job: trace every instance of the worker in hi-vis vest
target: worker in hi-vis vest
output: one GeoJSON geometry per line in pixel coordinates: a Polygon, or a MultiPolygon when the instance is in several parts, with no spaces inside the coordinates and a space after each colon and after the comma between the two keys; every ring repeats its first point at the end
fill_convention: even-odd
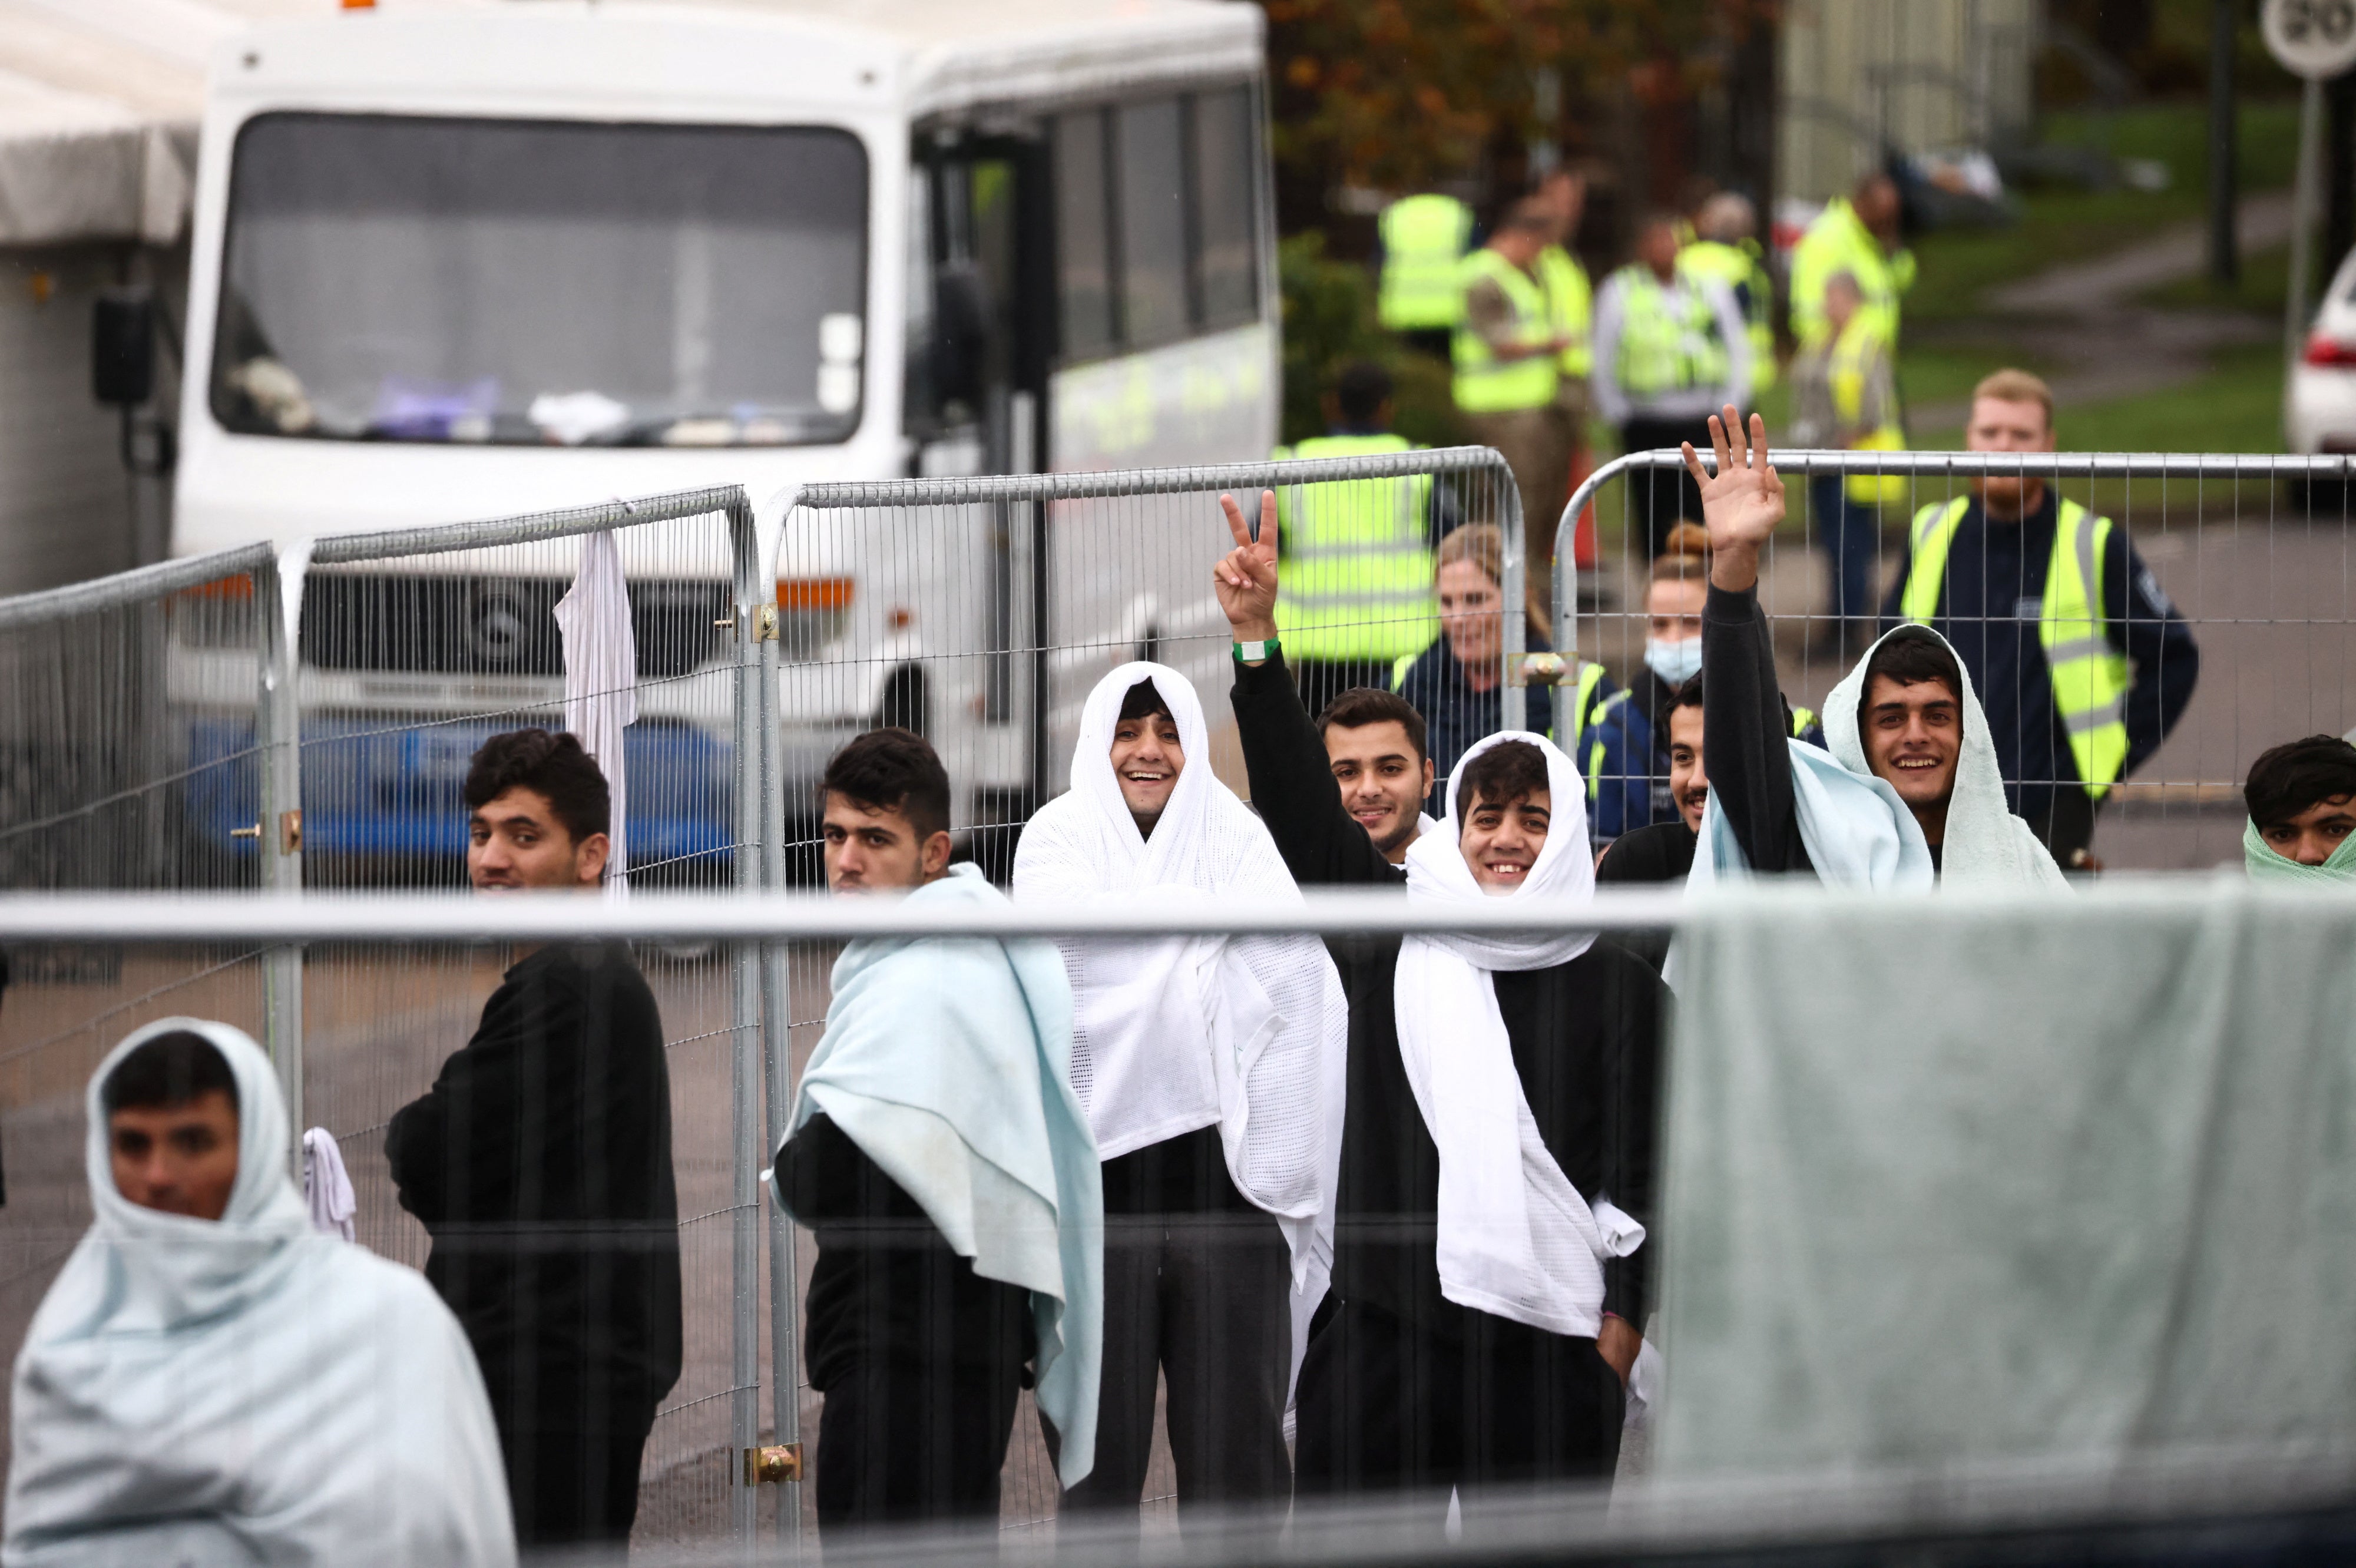
{"type": "MultiPolygon", "coordinates": [[[[1568,484],[1573,489],[1593,470],[1588,432],[1591,403],[1590,388],[1592,368],[1592,290],[1589,275],[1573,250],[1584,205],[1585,181],[1572,171],[1558,169],[1540,181],[1536,198],[1553,223],[1550,240],[1538,256],[1538,274],[1556,332],[1569,341],[1558,359],[1560,380],[1558,397],[1569,413],[1570,443],[1568,484]]],[[[1598,565],[1591,510],[1574,537],[1575,560],[1582,572],[1598,565]]],[[[1560,517],[1528,518],[1530,538],[1543,530],[1550,544],[1544,550],[1530,546],[1532,558],[1549,560],[1560,517]]]]}
{"type": "MultiPolygon", "coordinates": [[[[1595,312],[1593,387],[1598,412],[1619,430],[1623,453],[1708,441],[1709,414],[1727,404],[1747,405],[1751,359],[1747,328],[1732,294],[1721,284],[1679,273],[1677,220],[1673,214],[1655,213],[1642,223],[1635,259],[1611,274],[1598,295],[1595,312]]],[[[1677,521],[1699,521],[1702,511],[1697,485],[1681,469],[1636,471],[1628,479],[1633,510],[1644,521],[1647,561],[1659,553],[1677,521]]]]}
{"type": "Polygon", "coordinates": [[[1696,238],[1683,246],[1678,256],[1678,269],[1691,276],[1713,279],[1730,288],[1745,318],[1751,354],[1751,391],[1754,396],[1772,385],[1777,378],[1776,345],[1772,321],[1774,289],[1758,238],[1755,209],[1750,199],[1734,192],[1719,192],[1707,199],[1692,220],[1696,238]]]}
{"type": "MultiPolygon", "coordinates": [[[[1315,716],[1338,693],[1359,685],[1387,689],[1398,660],[1419,652],[1431,641],[1437,623],[1433,555],[1440,536],[1459,521],[1453,490],[1428,475],[1279,488],[1280,546],[1285,589],[1276,609],[1280,639],[1309,713],[1315,716]]],[[[1381,366],[1363,360],[1344,367],[1323,399],[1329,434],[1275,450],[1277,459],[1347,457],[1408,452],[1414,445],[1391,431],[1394,381],[1381,366]]]]}
{"type": "MultiPolygon", "coordinates": [[[[1829,279],[1826,300],[1830,338],[1803,349],[1792,361],[1792,442],[1798,448],[1903,451],[1893,366],[1853,275],[1844,271],[1829,279]]],[[[1823,473],[1808,479],[1811,531],[1830,564],[1829,622],[1854,654],[1875,639],[1883,506],[1902,506],[1910,491],[1905,476],[1823,473]]]]}
{"type": "Polygon", "coordinates": [[[1446,359],[1451,351],[1451,337],[1462,316],[1461,264],[1471,245],[1474,215],[1464,202],[1450,195],[1429,192],[1395,200],[1383,209],[1376,224],[1380,247],[1378,316],[1383,328],[1434,357],[1446,359]]]}
{"type": "Polygon", "coordinates": [[[1569,497],[1569,463],[1577,427],[1584,421],[1583,393],[1564,392],[1560,360],[1576,340],[1557,323],[1539,269],[1539,258],[1554,237],[1557,220],[1539,199],[1526,197],[1512,207],[1487,243],[1466,257],[1462,269],[1465,315],[1453,338],[1454,399],[1476,442],[1494,447],[1505,456],[1514,475],[1523,511],[1525,560],[1534,581],[1543,581],[1552,566],[1555,525],[1569,497]]]}
{"type": "Polygon", "coordinates": [[[1859,284],[1865,307],[1883,342],[1896,354],[1900,341],[1900,299],[1914,282],[1917,264],[1901,237],[1901,201],[1896,184],[1886,174],[1873,173],[1859,180],[1850,199],[1834,199],[1808,227],[1793,252],[1790,273],[1789,306],[1792,331],[1803,347],[1829,337],[1824,308],[1825,287],[1835,272],[1848,271],[1859,284]]]}
{"type": "MultiPolygon", "coordinates": [[[[1921,621],[1945,636],[1976,688],[1990,727],[2010,807],[2039,833],[2064,871],[2097,869],[2090,852],[2096,810],[2109,789],[2155,752],[2181,715],[2197,682],[2201,660],[2190,629],[2122,529],[2033,477],[2002,473],[1971,479],[1969,495],[1933,499],[1916,510],[1884,611],[1884,622],[1921,621]]],[[[2046,452],[2055,448],[2051,392],[2034,374],[2007,369],[1984,379],[1975,390],[1966,432],[1967,448],[1978,452],[2046,452]]]]}

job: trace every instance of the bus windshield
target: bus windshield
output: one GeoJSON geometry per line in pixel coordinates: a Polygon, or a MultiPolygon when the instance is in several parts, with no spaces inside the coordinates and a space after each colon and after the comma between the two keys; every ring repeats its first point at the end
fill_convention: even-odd
{"type": "Polygon", "coordinates": [[[284,113],[250,121],[236,145],[209,398],[217,419],[231,432],[315,438],[570,445],[764,446],[841,441],[857,426],[862,392],[867,164],[860,141],[839,129],[610,124],[284,113]]]}

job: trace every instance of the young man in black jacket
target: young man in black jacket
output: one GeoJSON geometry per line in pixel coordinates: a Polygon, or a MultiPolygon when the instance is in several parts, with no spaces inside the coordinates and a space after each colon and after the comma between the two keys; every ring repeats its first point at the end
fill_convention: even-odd
{"type": "MultiPolygon", "coordinates": [[[[621,943],[557,942],[524,950],[490,999],[471,1041],[445,1061],[430,1092],[396,1113],[387,1133],[386,1154],[402,1203],[434,1238],[425,1273],[465,1327],[484,1376],[502,1444],[519,1545],[627,1541],[636,1516],[641,1455],[660,1400],[675,1385],[681,1365],[680,1279],[666,1051],[656,999],[621,943]]],[[[573,736],[529,729],[492,736],[475,755],[463,791],[470,811],[469,875],[478,892],[594,891],[606,865],[610,801],[604,777],[573,736]]]]}
{"type": "MultiPolygon", "coordinates": [[[[1624,1382],[1639,1349],[1655,1240],[1602,1262],[1601,1321],[1594,1338],[1550,1332],[1446,1299],[1438,1262],[1440,1157],[1403,1061],[1395,987],[1402,941],[1392,938],[1329,941],[1350,1003],[1347,1081],[1331,1293],[1314,1325],[1298,1390],[1297,1491],[1311,1494],[1609,1477],[1616,1459],[1624,1382]]],[[[1494,992],[1523,1093],[1549,1155],[1581,1197],[1652,1222],[1663,986],[1643,961],[1602,942],[1553,967],[1494,973],[1494,992]]],[[[1255,805],[1300,884],[1404,886],[1409,873],[1389,862],[1347,810],[1276,642],[1276,514],[1273,495],[1263,495],[1256,541],[1231,497],[1223,499],[1237,548],[1218,564],[1214,582],[1237,642],[1233,703],[1255,805]]]]}

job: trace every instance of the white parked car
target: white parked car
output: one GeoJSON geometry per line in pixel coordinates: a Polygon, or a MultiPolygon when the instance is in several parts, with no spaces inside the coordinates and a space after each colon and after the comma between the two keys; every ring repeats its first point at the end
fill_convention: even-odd
{"type": "Polygon", "coordinates": [[[2292,370],[2285,393],[2284,420],[2286,451],[2297,455],[2356,453],[2356,252],[2351,252],[2340,265],[2329,283],[2311,327],[2299,361],[2292,370]]]}

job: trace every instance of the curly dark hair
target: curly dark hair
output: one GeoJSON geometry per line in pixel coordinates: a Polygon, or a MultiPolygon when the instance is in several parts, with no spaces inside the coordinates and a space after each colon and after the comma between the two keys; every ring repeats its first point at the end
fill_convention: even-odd
{"type": "Polygon", "coordinates": [[[897,811],[905,817],[921,840],[950,829],[950,783],[937,752],[925,738],[904,727],[884,727],[864,733],[847,744],[830,759],[822,779],[821,792],[838,794],[873,811],[897,811]]]}
{"type": "Polygon", "coordinates": [[[469,811],[477,811],[511,789],[523,788],[543,797],[575,844],[610,831],[610,794],[605,776],[573,735],[532,727],[494,735],[474,753],[462,793],[469,811]]]}
{"type": "Polygon", "coordinates": [[[2251,819],[2261,831],[2290,821],[2320,802],[2356,795],[2356,747],[2343,738],[2319,734],[2271,747],[2251,765],[2244,790],[2251,819]]]}
{"type": "Polygon", "coordinates": [[[1460,821],[1480,803],[1505,805],[1551,789],[1546,756],[1537,746],[1524,741],[1507,741],[1488,748],[1462,768],[1455,788],[1455,800],[1460,821]]]}

